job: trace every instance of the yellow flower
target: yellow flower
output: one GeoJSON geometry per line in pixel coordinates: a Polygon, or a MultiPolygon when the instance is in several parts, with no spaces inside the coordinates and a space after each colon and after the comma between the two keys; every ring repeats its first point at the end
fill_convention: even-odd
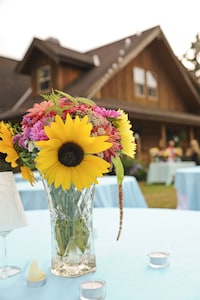
{"type": "Polygon", "coordinates": [[[131,129],[132,126],[129,120],[128,119],[128,115],[124,113],[124,111],[120,109],[118,110],[122,116],[119,117],[120,122],[119,123],[119,128],[118,128],[121,138],[122,149],[122,153],[123,153],[132,158],[136,157],[135,156],[136,147],[135,138],[131,129]]]}
{"type": "Polygon", "coordinates": [[[173,150],[175,150],[175,154],[180,157],[184,154],[183,153],[182,148],[178,147],[173,150]]]}
{"type": "Polygon", "coordinates": [[[155,147],[151,147],[153,148],[150,148],[149,153],[150,151],[150,155],[154,157],[158,155],[159,153],[159,149],[155,147]]]}
{"type": "Polygon", "coordinates": [[[18,154],[14,148],[12,141],[12,135],[13,137],[12,128],[7,126],[2,122],[0,124],[0,152],[7,154],[6,158],[6,162],[11,163],[12,168],[18,167],[17,166],[16,160],[20,157],[19,156],[18,154]]]}
{"type": "Polygon", "coordinates": [[[32,184],[30,185],[35,185],[33,184],[37,181],[36,180],[33,173],[29,168],[25,166],[21,166],[20,171],[21,169],[21,173],[23,177],[25,180],[30,180],[28,181],[32,184]]]}
{"type": "Polygon", "coordinates": [[[40,148],[37,158],[35,159],[37,168],[48,182],[48,184],[54,183],[55,188],[57,188],[61,185],[64,190],[69,189],[71,184],[75,185],[78,190],[85,188],[89,188],[92,183],[98,183],[96,177],[102,177],[104,173],[110,172],[109,171],[110,164],[103,159],[93,154],[98,154],[112,146],[112,143],[105,142],[109,136],[103,136],[91,137],[92,124],[88,122],[88,117],[86,116],[81,120],[77,115],[74,121],[68,113],[65,122],[57,115],[54,122],[52,122],[50,126],[45,126],[44,130],[49,140],[35,142],[36,146],[40,148]]]}

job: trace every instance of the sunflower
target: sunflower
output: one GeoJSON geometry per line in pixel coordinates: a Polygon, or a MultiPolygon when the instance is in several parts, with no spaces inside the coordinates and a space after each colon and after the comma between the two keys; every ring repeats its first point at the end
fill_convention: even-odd
{"type": "Polygon", "coordinates": [[[15,149],[14,148],[12,141],[13,134],[12,129],[12,128],[2,122],[0,124],[0,139],[1,137],[0,144],[0,152],[7,154],[6,158],[6,162],[11,163],[11,167],[14,168],[18,166],[16,162],[19,157],[19,156],[15,149]]]}
{"type": "Polygon", "coordinates": [[[64,122],[60,116],[56,115],[54,123],[53,121],[50,126],[45,126],[44,130],[48,138],[48,140],[34,142],[40,150],[35,160],[36,162],[37,168],[48,182],[48,184],[54,184],[55,188],[57,188],[61,185],[64,190],[69,189],[72,183],[78,190],[85,188],[89,188],[92,183],[98,183],[96,178],[104,176],[102,174],[109,172],[110,164],[98,156],[101,152],[111,147],[113,144],[105,141],[108,140],[108,135],[91,137],[92,124],[88,122],[88,117],[86,116],[81,120],[77,115],[74,121],[68,113],[64,122]]]}
{"type": "Polygon", "coordinates": [[[136,157],[135,156],[136,147],[135,138],[131,129],[132,126],[129,120],[128,119],[128,115],[124,113],[124,111],[120,109],[117,111],[119,111],[121,115],[118,119],[121,121],[118,124],[119,127],[118,128],[121,138],[122,149],[122,153],[123,153],[132,158],[136,157]]]}
{"type": "Polygon", "coordinates": [[[30,185],[34,185],[34,183],[38,180],[36,180],[32,171],[32,170],[25,166],[21,166],[20,168],[22,176],[25,180],[30,180],[28,181],[32,184],[30,185]]]}

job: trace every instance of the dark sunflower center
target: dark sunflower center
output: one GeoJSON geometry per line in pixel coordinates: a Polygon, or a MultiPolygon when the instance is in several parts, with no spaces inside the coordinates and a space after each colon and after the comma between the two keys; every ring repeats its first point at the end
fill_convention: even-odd
{"type": "Polygon", "coordinates": [[[78,145],[72,142],[68,142],[68,143],[63,144],[60,148],[58,152],[58,160],[64,165],[70,167],[74,167],[80,164],[83,159],[84,155],[84,152],[82,148],[78,145]]]}

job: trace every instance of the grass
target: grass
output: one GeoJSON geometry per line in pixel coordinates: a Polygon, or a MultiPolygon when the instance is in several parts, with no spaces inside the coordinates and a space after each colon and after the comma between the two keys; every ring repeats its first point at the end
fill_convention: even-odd
{"type": "Polygon", "coordinates": [[[139,182],[140,187],[145,199],[147,203],[150,208],[170,208],[175,209],[177,204],[176,190],[173,185],[167,186],[164,184],[146,184],[146,182],[139,182]]]}

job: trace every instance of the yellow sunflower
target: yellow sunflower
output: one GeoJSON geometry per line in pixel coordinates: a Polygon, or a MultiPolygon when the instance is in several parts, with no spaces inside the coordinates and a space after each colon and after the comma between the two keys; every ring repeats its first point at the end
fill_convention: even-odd
{"type": "Polygon", "coordinates": [[[45,126],[44,130],[49,140],[35,142],[36,145],[40,150],[36,159],[37,168],[48,182],[48,184],[54,184],[55,188],[57,188],[61,185],[64,190],[69,188],[72,183],[79,190],[85,188],[89,188],[92,183],[98,183],[96,178],[104,176],[102,174],[109,172],[110,164],[103,159],[95,155],[111,147],[113,143],[106,142],[109,136],[103,136],[91,137],[92,124],[88,122],[88,118],[86,115],[82,120],[77,116],[74,121],[68,113],[65,122],[57,115],[54,122],[52,122],[50,126],[45,126]]]}
{"type": "Polygon", "coordinates": [[[31,171],[28,167],[24,166],[22,166],[20,167],[21,173],[22,175],[25,180],[30,180],[28,181],[32,184],[30,185],[35,185],[33,184],[37,181],[36,180],[32,171],[32,169],[31,171]]]}
{"type": "Polygon", "coordinates": [[[124,111],[120,109],[117,111],[119,111],[121,115],[119,118],[120,120],[118,129],[121,137],[122,150],[122,154],[123,153],[132,158],[136,157],[135,156],[136,148],[135,138],[131,129],[132,126],[129,120],[128,119],[128,115],[124,113],[124,111]]]}
{"type": "Polygon", "coordinates": [[[0,125],[0,152],[7,154],[6,158],[6,162],[11,163],[12,168],[18,167],[17,166],[16,160],[20,157],[14,148],[12,141],[12,135],[13,137],[12,128],[5,125],[4,122],[1,122],[0,125]]]}

